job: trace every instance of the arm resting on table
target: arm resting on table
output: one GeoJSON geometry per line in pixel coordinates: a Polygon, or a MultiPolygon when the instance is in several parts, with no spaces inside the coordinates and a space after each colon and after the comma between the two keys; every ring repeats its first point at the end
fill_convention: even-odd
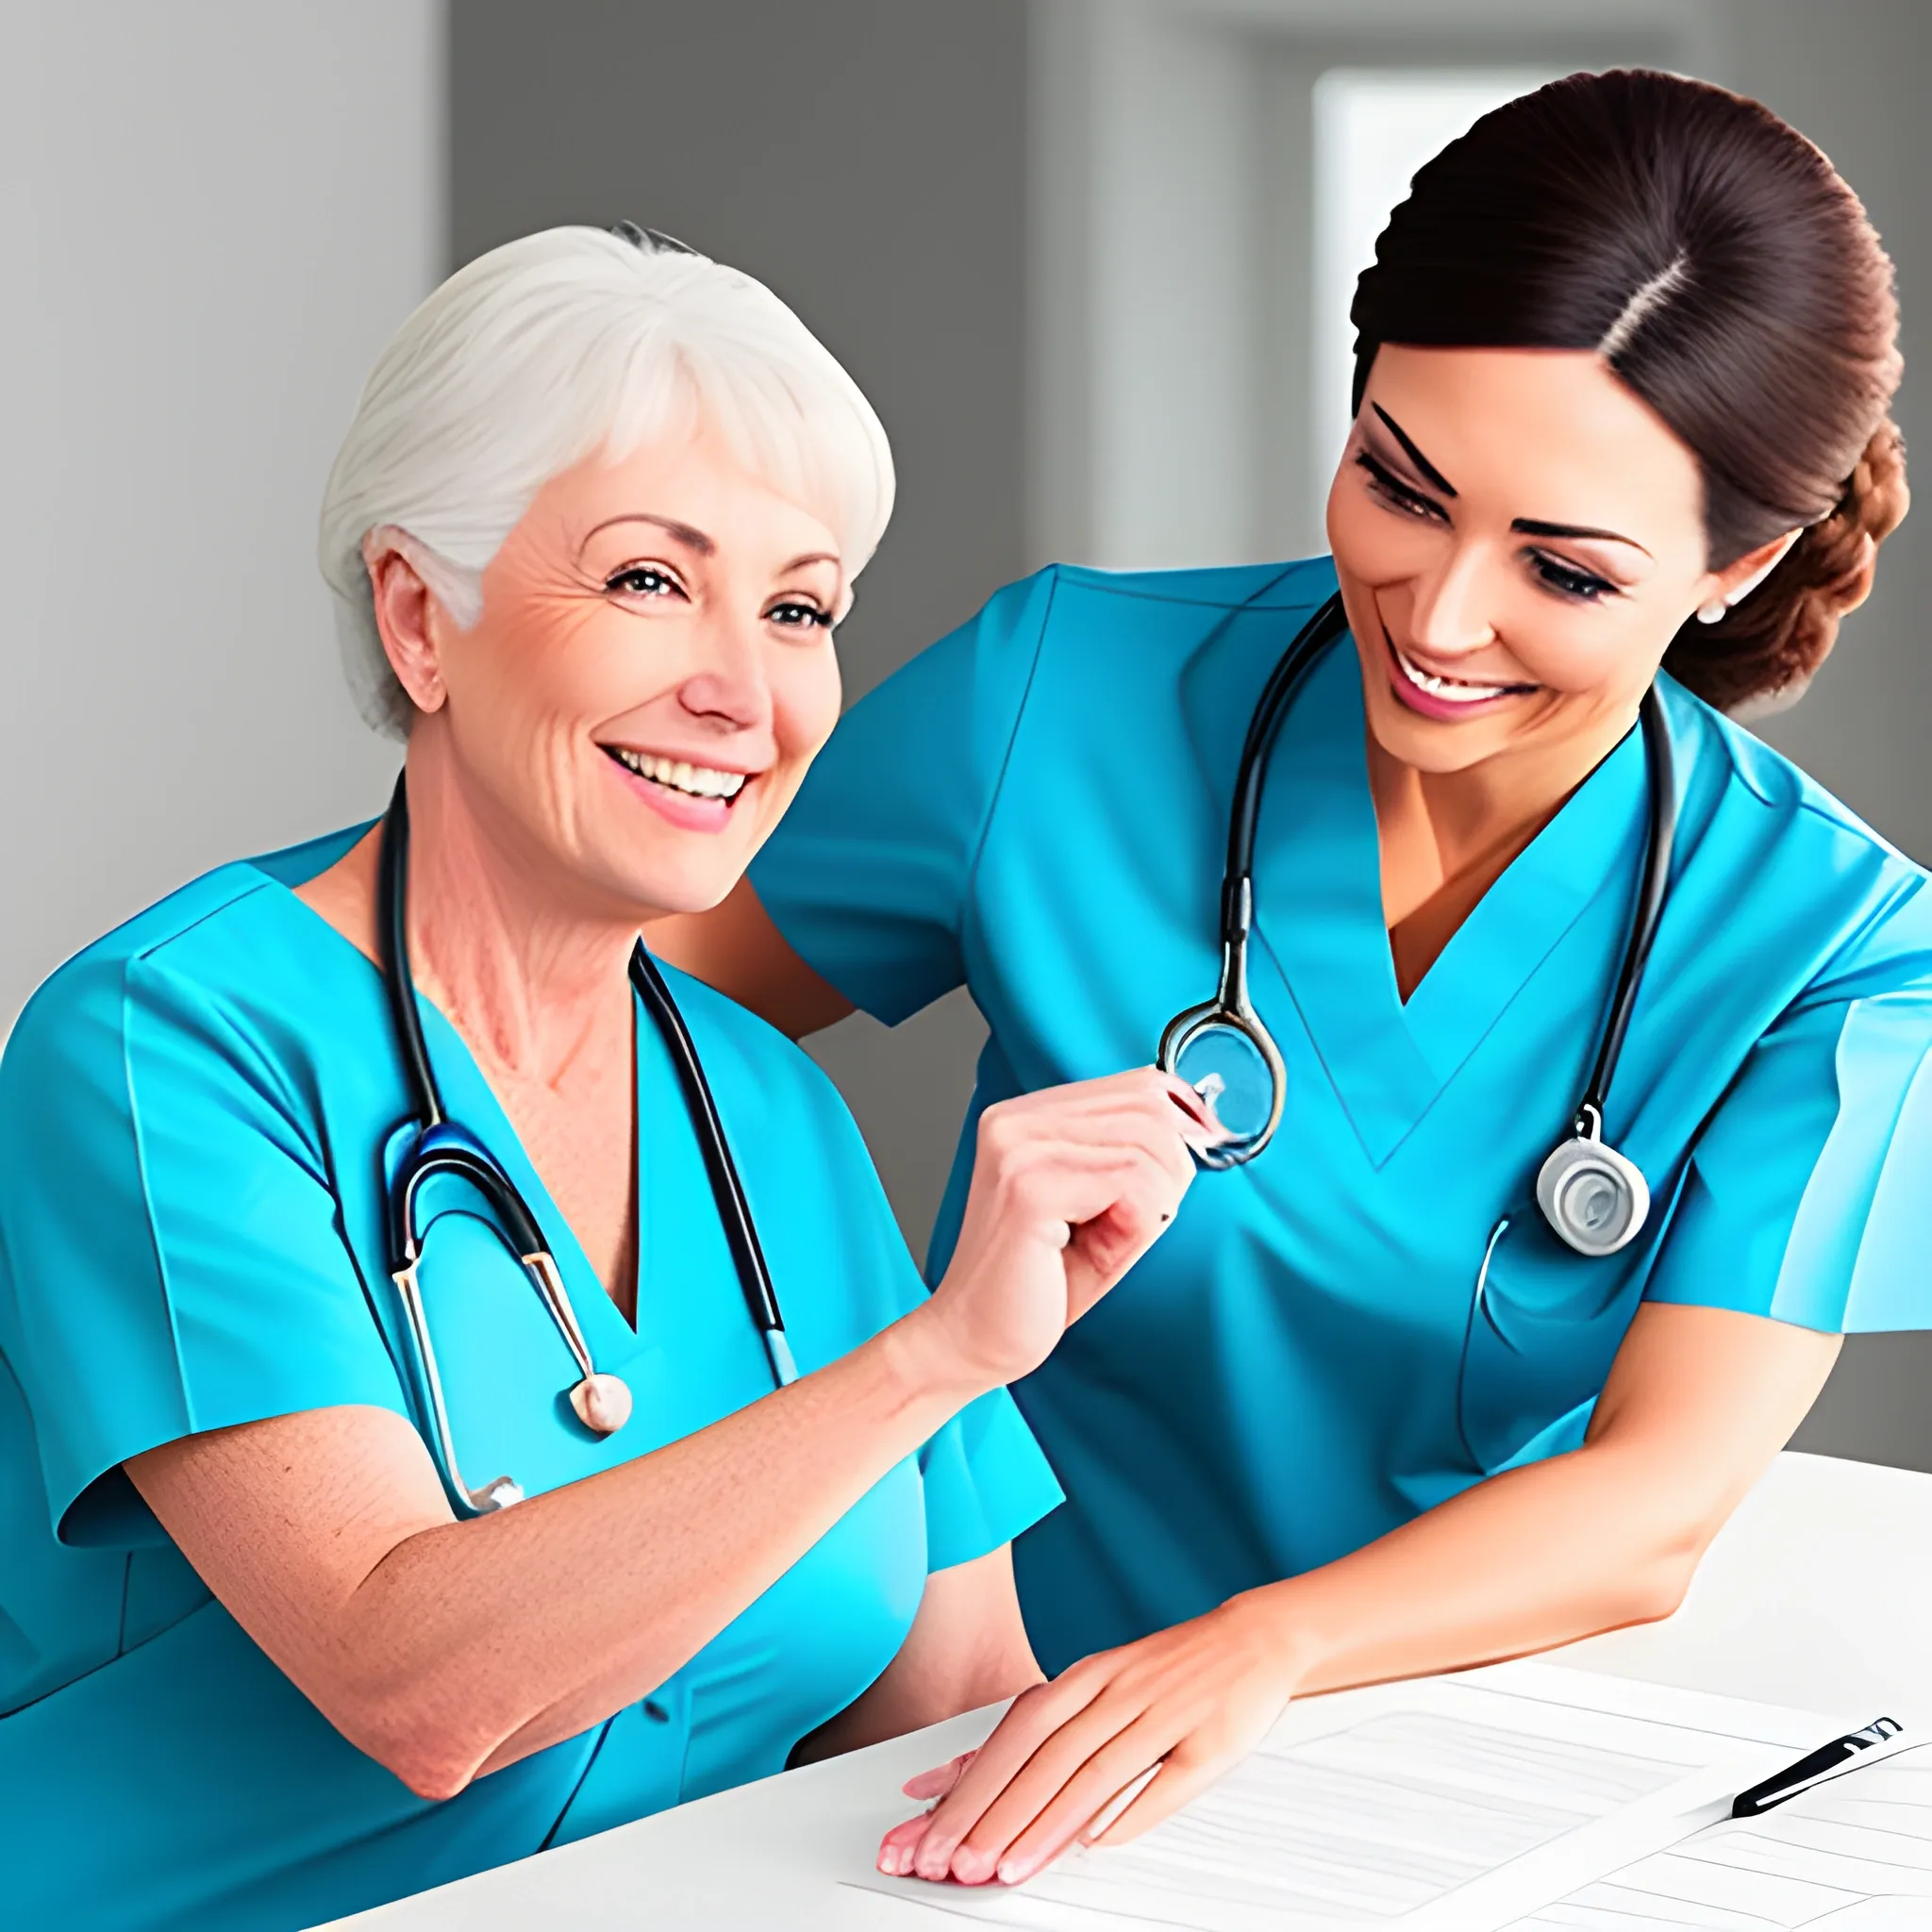
{"type": "Polygon", "coordinates": [[[1488,1478],[1350,1555],[1300,1575],[1247,1591],[1192,1621],[1076,1663],[1051,1683],[1024,1693],[935,1811],[890,1833],[881,1856],[887,1869],[971,1881],[1028,1875],[1064,1848],[1143,1772],[1160,1772],[1104,1834],[1109,1843],[1134,1837],[1181,1807],[1261,1740],[1291,1696],[1458,1668],[1536,1652],[1610,1628],[1662,1618],[1677,1607],[1707,1545],[1803,1418],[1831,1371],[1841,1338],[1726,1309],[1647,1304],[1638,1311],[1613,1364],[1582,1448],[1488,1478]]]}

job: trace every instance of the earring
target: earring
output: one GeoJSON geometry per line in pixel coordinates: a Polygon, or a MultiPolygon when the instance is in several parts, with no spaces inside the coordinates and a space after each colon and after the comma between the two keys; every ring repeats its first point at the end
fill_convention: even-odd
{"type": "Polygon", "coordinates": [[[1705,625],[1713,625],[1723,620],[1730,607],[1728,602],[1721,597],[1709,601],[1698,608],[1695,614],[1698,622],[1705,625]]]}

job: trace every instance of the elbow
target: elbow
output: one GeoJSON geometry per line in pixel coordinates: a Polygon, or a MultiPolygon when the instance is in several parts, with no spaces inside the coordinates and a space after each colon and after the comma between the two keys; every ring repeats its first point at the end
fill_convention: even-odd
{"type": "Polygon", "coordinates": [[[444,1802],[460,1794],[474,1779],[500,1740],[479,1738],[473,1713],[458,1712],[432,1687],[392,1684],[338,1687],[332,1696],[315,1699],[319,1709],[350,1744],[388,1771],[418,1797],[433,1802],[444,1802]]]}
{"type": "Polygon", "coordinates": [[[1624,1573],[1615,1594],[1617,1611],[1612,1627],[1655,1623],[1668,1619],[1682,1607],[1709,1538],[1706,1533],[1686,1531],[1636,1555],[1624,1573]]]}
{"type": "Polygon", "coordinates": [[[1615,1624],[1619,1626],[1654,1623],[1668,1619],[1682,1607],[1695,1566],[1661,1561],[1643,1567],[1626,1579],[1615,1624]]]}
{"type": "Polygon", "coordinates": [[[475,1777],[476,1764],[448,1751],[437,1749],[433,1742],[426,1747],[396,1751],[378,1760],[416,1796],[429,1802],[441,1803],[458,1796],[475,1777]]]}
{"type": "Polygon", "coordinates": [[[488,1754],[451,1733],[449,1727],[427,1724],[413,1725],[391,1720],[380,1724],[350,1725],[340,1723],[336,1725],[351,1743],[391,1774],[416,1796],[431,1802],[444,1802],[460,1794],[472,1783],[488,1754]]]}

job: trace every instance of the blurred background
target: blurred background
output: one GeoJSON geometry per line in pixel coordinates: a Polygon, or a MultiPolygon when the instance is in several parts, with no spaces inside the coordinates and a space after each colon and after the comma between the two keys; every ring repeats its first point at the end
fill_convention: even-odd
{"type": "MultiPolygon", "coordinates": [[[[206,866],[376,813],[397,754],[360,726],[344,692],[312,538],[322,482],[369,363],[410,307],[462,260],[534,226],[631,217],[750,270],[784,294],[867,389],[892,436],[901,478],[898,514],[841,639],[851,698],[971,612],[997,584],[1057,558],[1113,567],[1224,563],[1319,551],[1325,480],[1345,432],[1351,284],[1413,167],[1491,105],[1561,72],[1639,62],[1703,75],[1762,98],[1821,144],[1863,197],[1898,266],[1907,375],[1897,416],[1923,449],[1932,277],[1932,8],[1922,0],[181,0],[165,9],[132,0],[0,1],[0,187],[14,264],[0,319],[4,580],[9,594],[0,788],[8,821],[0,997],[6,1019],[73,949],[206,866]]],[[[1907,852],[1932,861],[1932,664],[1923,615],[1932,590],[1932,507],[1888,545],[1875,591],[1807,702],[1761,728],[1907,852]]],[[[914,1252],[924,1251],[982,1030],[959,994],[891,1032],[859,1018],[813,1041],[864,1126],[914,1252]]],[[[1799,1446],[1932,1470],[1932,1338],[1854,1338],[1799,1446]]]]}

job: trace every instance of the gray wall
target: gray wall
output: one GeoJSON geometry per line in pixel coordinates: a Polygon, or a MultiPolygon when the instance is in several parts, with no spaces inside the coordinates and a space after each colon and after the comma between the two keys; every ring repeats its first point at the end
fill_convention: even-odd
{"type": "MultiPolygon", "coordinates": [[[[864,386],[892,439],[900,488],[891,528],[840,635],[848,697],[855,697],[1023,571],[1025,18],[1021,0],[710,0],[690,7],[612,0],[459,0],[452,14],[451,198],[455,261],[542,225],[633,218],[756,274],[792,306],[864,386]]],[[[922,1247],[948,1168],[982,1026],[961,992],[891,1033],[858,1015],[810,1043],[850,1098],[915,1251],[922,1247]]]]}
{"type": "Polygon", "coordinates": [[[1859,193],[1897,265],[1906,373],[1895,414],[1911,447],[1922,455],[1920,510],[1884,549],[1874,595],[1843,626],[1840,648],[1801,706],[1759,728],[1921,863],[1932,863],[1932,779],[1925,750],[1932,716],[1932,645],[1925,616],[1932,595],[1932,470],[1923,458],[1932,448],[1932,136],[1924,103],[1932,79],[1932,8],[1920,0],[1840,0],[1827,8],[1807,0],[1733,0],[1729,71],[1718,77],[1763,100],[1817,142],[1859,193]]]}
{"type": "Polygon", "coordinates": [[[1,1019],[9,1020],[37,981],[72,950],[208,865],[340,825],[379,808],[395,753],[365,733],[342,691],[327,599],[313,560],[315,513],[327,465],[375,352],[435,278],[442,250],[441,25],[431,0],[334,0],[325,8],[208,0],[166,8],[121,0],[61,7],[18,1],[0,9],[0,189],[9,246],[8,299],[0,308],[7,460],[0,468],[0,578],[8,591],[6,704],[0,709],[1,1019]]]}
{"type": "MultiPolygon", "coordinates": [[[[1329,58],[1524,59],[1524,25],[1535,28],[1535,58],[1664,58],[1758,94],[1822,142],[1865,196],[1899,263],[1909,365],[1932,353],[1932,245],[1923,185],[1932,178],[1932,136],[1922,109],[1932,8],[1909,0],[710,0],[695,8],[589,0],[459,0],[453,16],[452,200],[456,258],[546,222],[632,216],[757,272],[787,297],[847,363],[882,410],[901,464],[901,508],[841,642],[853,691],[861,691],[1043,553],[1079,550],[1083,521],[1065,512],[1066,476],[1093,412],[1075,393],[1091,339],[1062,325],[1093,265],[1058,240],[1114,142],[1161,138],[1152,116],[1127,114],[1090,142],[1076,125],[1105,77],[1049,72],[1081,16],[1189,17],[1205,38],[1233,23],[1247,36],[1256,86],[1329,58]],[[1055,440],[1028,446],[1022,399],[1055,440]]],[[[1801,708],[1766,730],[1907,850],[1932,858],[1932,788],[1921,749],[1932,691],[1922,638],[1932,536],[1911,525],[1887,553],[1877,595],[1846,627],[1841,656],[1801,708]]],[[[858,1019],[812,1042],[853,1103],[915,1249],[924,1241],[983,1029],[958,996],[891,1034],[858,1019]]],[[[1857,1338],[1800,1441],[1804,1447],[1932,1469],[1932,1338],[1857,1338]]],[[[1224,228],[1225,209],[1188,208],[1182,184],[1132,234],[1224,228]]],[[[1276,114],[1252,151],[1291,180],[1298,150],[1276,114]]],[[[1180,79],[1211,106],[1222,81],[1199,49],[1180,79]]],[[[1910,380],[1900,408],[1908,437],[1918,435],[1924,382],[1910,380]]],[[[1189,178],[1217,178],[1195,154],[1189,178]]],[[[1144,60],[1157,85],[1175,70],[1144,60]]]]}
{"type": "MultiPolygon", "coordinates": [[[[1835,656],[1799,708],[1762,727],[1764,733],[1923,863],[1932,862],[1932,763],[1925,749],[1932,725],[1932,651],[1924,617],[1932,595],[1932,476],[1922,458],[1932,446],[1932,135],[1924,102],[1932,75],[1932,8],[1916,0],[1731,0],[1731,70],[1716,76],[1767,102],[1822,146],[1863,198],[1897,265],[1907,374],[1895,413],[1909,444],[1922,453],[1921,508],[1884,549],[1874,595],[1844,625],[1835,656]]],[[[1832,1382],[1796,1440],[1801,1448],[1932,1471],[1932,1333],[1850,1339],[1832,1382]]]]}

